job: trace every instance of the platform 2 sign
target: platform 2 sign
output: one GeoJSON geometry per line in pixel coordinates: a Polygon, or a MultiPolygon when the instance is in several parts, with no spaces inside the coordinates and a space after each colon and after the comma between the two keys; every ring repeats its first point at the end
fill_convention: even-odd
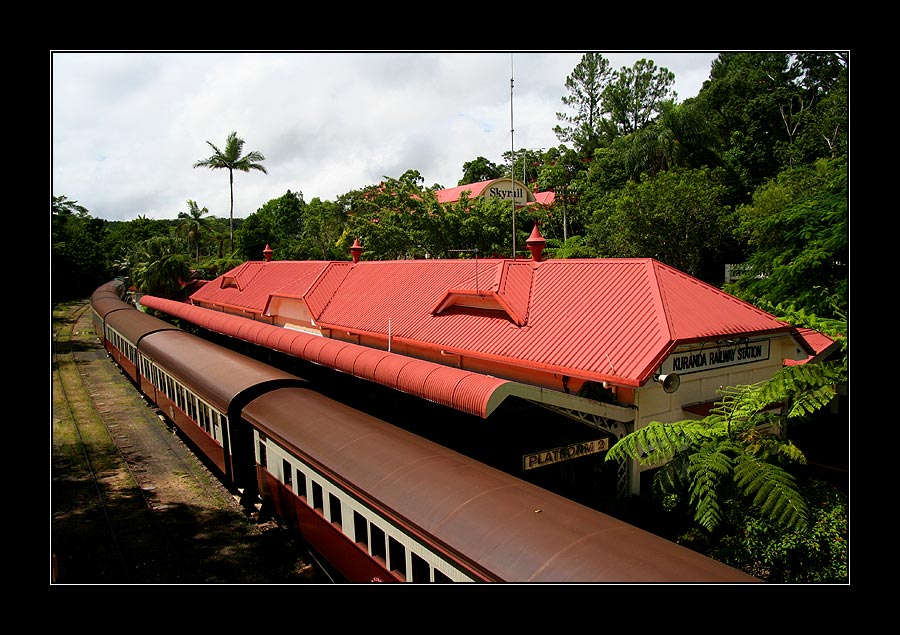
{"type": "Polygon", "coordinates": [[[609,448],[608,438],[589,440],[527,455],[523,456],[523,469],[528,470],[553,464],[605,451],[609,448]]]}
{"type": "Polygon", "coordinates": [[[737,343],[732,345],[707,347],[696,350],[677,352],[668,357],[661,367],[660,374],[664,375],[674,373],[681,375],[696,372],[718,368],[768,360],[770,353],[770,340],[762,340],[737,343]]]}

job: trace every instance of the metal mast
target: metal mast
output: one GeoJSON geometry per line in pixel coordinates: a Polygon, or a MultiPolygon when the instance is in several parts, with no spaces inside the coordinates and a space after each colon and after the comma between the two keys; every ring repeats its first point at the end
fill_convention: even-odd
{"type": "MultiPolygon", "coordinates": [[[[510,91],[510,103],[511,147],[511,183],[510,185],[511,191],[514,187],[514,172],[515,168],[514,147],[513,106],[513,87],[514,83],[513,60],[514,54],[511,53],[511,68],[510,91]]],[[[515,215],[515,198],[511,196],[512,212],[512,258],[516,259],[516,238],[515,215]]]]}

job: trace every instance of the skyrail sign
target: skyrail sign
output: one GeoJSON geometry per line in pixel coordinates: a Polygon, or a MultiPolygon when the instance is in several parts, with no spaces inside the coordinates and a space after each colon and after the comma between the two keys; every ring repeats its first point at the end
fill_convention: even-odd
{"type": "Polygon", "coordinates": [[[483,194],[483,198],[497,198],[508,201],[513,199],[516,205],[525,205],[528,201],[528,191],[521,185],[512,181],[495,181],[483,194]]]}
{"type": "Polygon", "coordinates": [[[672,354],[666,360],[661,367],[660,374],[665,375],[673,373],[681,375],[724,367],[739,365],[761,361],[768,360],[770,355],[770,340],[752,341],[748,341],[725,345],[715,345],[711,348],[705,347],[695,350],[684,351],[672,354]]]}
{"type": "Polygon", "coordinates": [[[528,470],[553,464],[608,450],[608,438],[585,441],[523,456],[523,470],[528,470]]]}

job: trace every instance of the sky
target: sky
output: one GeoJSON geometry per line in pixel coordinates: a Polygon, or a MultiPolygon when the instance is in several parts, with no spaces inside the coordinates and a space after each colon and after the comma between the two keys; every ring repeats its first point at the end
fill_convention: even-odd
{"type": "MultiPolygon", "coordinates": [[[[212,216],[228,218],[230,203],[228,171],[192,167],[215,152],[207,141],[222,149],[231,131],[244,140],[243,153],[262,152],[267,175],[256,170],[234,174],[234,217],[243,219],[290,189],[304,198],[334,201],[338,196],[417,169],[425,186],[455,187],[462,176],[463,164],[481,156],[499,165],[510,149],[545,149],[562,143],[553,132],[558,112],[572,113],[560,99],[568,94],[565,83],[585,52],[480,51],[476,52],[225,52],[51,51],[51,191],[86,208],[92,217],[110,220],[171,219],[188,210],[191,199],[212,216]]],[[[706,79],[718,52],[618,52],[601,52],[614,71],[645,58],[675,73],[676,102],[695,97],[706,79]]]]}

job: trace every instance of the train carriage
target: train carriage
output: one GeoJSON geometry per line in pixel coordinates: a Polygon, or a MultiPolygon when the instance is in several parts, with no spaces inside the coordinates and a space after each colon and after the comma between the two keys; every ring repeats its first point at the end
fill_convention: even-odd
{"type": "Polygon", "coordinates": [[[107,283],[95,290],[91,297],[90,302],[94,331],[104,344],[105,348],[109,351],[105,334],[105,317],[113,311],[134,308],[123,300],[124,292],[124,285],[121,281],[115,280],[107,283]]]}
{"type": "Polygon", "coordinates": [[[529,483],[329,399],[309,389],[284,388],[265,393],[244,407],[243,416],[254,429],[260,491],[282,517],[292,520],[308,540],[351,581],[428,581],[589,582],[622,583],[645,582],[748,582],[756,579],[710,558],[529,483]]]}
{"type": "Polygon", "coordinates": [[[261,392],[281,385],[302,384],[301,379],[180,330],[176,329],[155,332],[142,338],[139,347],[141,357],[140,388],[221,472],[233,487],[250,489],[248,495],[255,490],[255,471],[251,453],[252,447],[250,439],[242,439],[240,435],[249,435],[249,431],[229,424],[238,419],[242,405],[261,392]]]}
{"type": "Polygon", "coordinates": [[[138,351],[142,339],[151,334],[164,331],[182,332],[176,326],[141,311],[135,309],[126,303],[122,303],[129,309],[114,310],[107,313],[104,319],[104,338],[109,353],[136,385],[140,386],[138,373],[139,357],[138,351]]]}

